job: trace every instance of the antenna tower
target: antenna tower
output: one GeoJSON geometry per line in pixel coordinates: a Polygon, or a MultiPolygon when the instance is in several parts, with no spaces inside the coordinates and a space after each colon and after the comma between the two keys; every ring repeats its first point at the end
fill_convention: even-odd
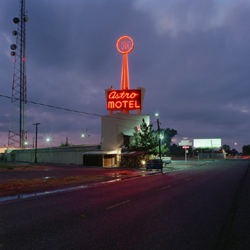
{"type": "Polygon", "coordinates": [[[27,93],[26,70],[26,22],[29,20],[25,12],[25,0],[20,0],[20,13],[19,17],[14,17],[13,21],[17,26],[17,30],[15,30],[11,33],[16,37],[16,44],[11,44],[11,54],[14,58],[14,69],[12,89],[11,109],[9,129],[8,138],[8,147],[11,148],[15,147],[18,148],[25,148],[27,141],[27,93]]]}

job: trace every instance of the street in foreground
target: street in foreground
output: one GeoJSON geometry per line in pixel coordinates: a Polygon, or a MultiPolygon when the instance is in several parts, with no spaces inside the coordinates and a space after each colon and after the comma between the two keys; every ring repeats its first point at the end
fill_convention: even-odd
{"type": "Polygon", "coordinates": [[[0,203],[1,216],[0,239],[0,249],[81,249],[188,249],[192,250],[199,249],[241,249],[239,250],[250,249],[250,219],[249,215],[250,199],[250,173],[248,160],[227,160],[187,170],[145,176],[102,184],[75,191],[58,193],[21,200],[9,201],[0,203]]]}

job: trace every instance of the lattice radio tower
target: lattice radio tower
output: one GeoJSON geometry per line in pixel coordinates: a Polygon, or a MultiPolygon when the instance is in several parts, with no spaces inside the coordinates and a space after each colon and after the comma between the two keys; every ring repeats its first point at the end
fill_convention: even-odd
{"type": "Polygon", "coordinates": [[[25,0],[20,0],[20,13],[19,17],[14,17],[13,22],[17,25],[17,29],[12,32],[13,35],[16,36],[16,44],[11,44],[11,54],[14,58],[14,69],[12,90],[11,109],[9,130],[8,137],[8,147],[10,148],[14,147],[25,148],[27,141],[27,93],[26,70],[26,22],[29,20],[25,12],[25,0]]]}

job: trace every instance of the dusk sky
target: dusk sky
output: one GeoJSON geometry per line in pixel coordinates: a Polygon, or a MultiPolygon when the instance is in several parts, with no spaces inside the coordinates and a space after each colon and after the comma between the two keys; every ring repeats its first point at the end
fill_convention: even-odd
{"type": "MultiPolygon", "coordinates": [[[[184,136],[190,139],[215,138],[222,138],[222,143],[241,151],[242,146],[250,144],[249,130],[250,126],[250,0],[69,0],[26,0],[26,9],[29,20],[26,24],[26,51],[27,95],[29,101],[100,115],[90,115],[60,110],[28,103],[27,110],[28,138],[31,145],[36,132],[33,123],[39,122],[38,146],[43,147],[49,146],[43,140],[47,136],[54,138],[51,146],[57,146],[69,136],[69,143],[78,144],[87,142],[79,136],[88,130],[88,144],[99,144],[101,140],[101,115],[108,115],[104,89],[111,88],[120,89],[122,56],[116,49],[116,42],[123,35],[131,36],[135,44],[134,50],[129,55],[130,88],[144,87],[146,92],[142,114],[150,114],[150,119],[156,130],[156,119],[153,114],[158,111],[161,127],[177,130],[178,134],[175,138],[177,144],[184,136]]],[[[10,47],[17,40],[11,33],[18,27],[12,21],[14,17],[19,16],[19,0],[0,0],[0,95],[11,96],[14,65],[10,47]]],[[[0,147],[8,143],[8,135],[11,106],[10,99],[0,96],[0,147]]]]}

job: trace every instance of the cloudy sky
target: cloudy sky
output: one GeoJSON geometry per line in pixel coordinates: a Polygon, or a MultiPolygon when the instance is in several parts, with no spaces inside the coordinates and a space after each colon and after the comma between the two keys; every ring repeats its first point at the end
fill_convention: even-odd
{"type": "MultiPolygon", "coordinates": [[[[112,85],[114,89],[120,89],[122,57],[115,47],[117,40],[124,35],[130,36],[134,41],[135,45],[133,52],[129,54],[130,88],[145,87],[146,91],[143,113],[151,115],[151,120],[156,130],[156,119],[153,114],[159,111],[161,127],[175,129],[179,132],[176,139],[181,140],[183,136],[191,139],[210,138],[222,138],[222,143],[232,146],[237,142],[237,149],[241,151],[242,146],[250,144],[249,128],[250,124],[250,0],[46,0],[26,0],[26,9],[29,19],[26,26],[27,32],[26,56],[27,66],[27,90],[28,100],[36,102],[99,115],[89,115],[55,109],[29,103],[27,120],[29,141],[31,145],[35,132],[34,123],[39,122],[39,146],[46,146],[43,138],[50,135],[54,139],[51,146],[57,146],[68,137],[70,143],[76,144],[85,143],[79,136],[87,130],[89,136],[88,143],[101,143],[101,115],[108,115],[104,90],[112,85]]],[[[19,0],[0,0],[0,95],[11,96],[14,63],[10,53],[10,45],[16,41],[11,31],[17,28],[12,19],[19,14],[19,0]]],[[[0,97],[0,147],[8,143],[8,135],[11,105],[8,98],[0,97]]]]}

